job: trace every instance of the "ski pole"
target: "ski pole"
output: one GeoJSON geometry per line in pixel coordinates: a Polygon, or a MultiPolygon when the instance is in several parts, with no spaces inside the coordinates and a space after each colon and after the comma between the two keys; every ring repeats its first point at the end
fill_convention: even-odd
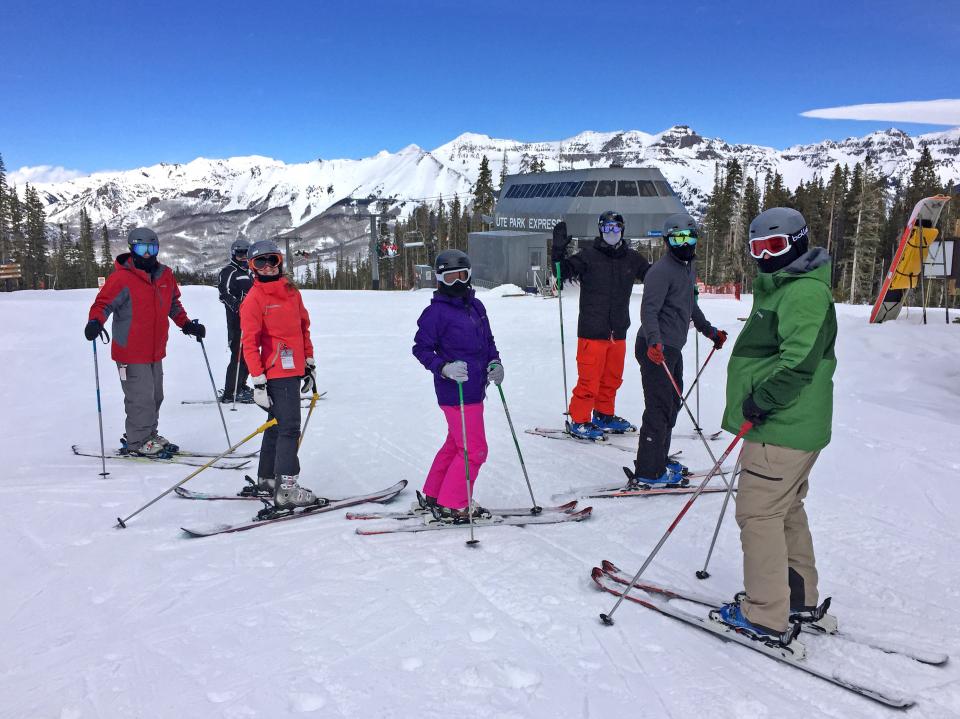
{"type": "Polygon", "coordinates": [[[239,385],[239,372],[242,355],[242,339],[243,335],[241,330],[238,347],[235,359],[235,390],[233,394],[233,401],[231,411],[236,411],[236,405],[237,393],[239,385]]]}
{"type": "MultiPolygon", "coordinates": [[[[702,429],[696,421],[677,383],[665,362],[662,365],[677,395],[691,420],[694,424],[694,429],[706,449],[711,461],[715,461],[715,457],[703,433],[702,429]]],[[[720,469],[720,474],[725,486],[729,488],[733,482],[728,483],[724,472],[720,469]]]]}
{"type": "Polygon", "coordinates": [[[683,517],[706,486],[709,481],[716,473],[740,440],[753,426],[751,422],[745,421],[741,426],[738,433],[712,469],[708,472],[695,492],[686,503],[637,572],[626,589],[620,596],[612,608],[608,613],[601,613],[600,618],[605,625],[613,625],[613,615],[622,602],[634,587],[642,574],[652,561],[683,517]]]}
{"type": "MultiPolygon", "coordinates": [[[[105,449],[103,433],[102,412],[97,349],[97,348],[97,338],[92,341],[95,372],[97,408],[101,449],[102,471],[99,475],[104,478],[110,473],[106,471],[105,462],[105,449]]],[[[100,338],[103,338],[105,344],[109,343],[109,335],[104,328],[101,331],[100,338]]]]}
{"type": "Polygon", "coordinates": [[[501,398],[508,423],[518,455],[520,463],[532,502],[531,514],[536,515],[542,513],[542,508],[536,503],[529,478],[512,421],[501,385],[497,385],[501,398]]]}
{"type": "Polygon", "coordinates": [[[704,362],[699,369],[692,384],[684,396],[685,401],[695,389],[693,388],[697,388],[697,405],[698,403],[697,419],[699,424],[699,388],[698,384],[700,377],[716,350],[714,347],[710,352],[704,362]]]}
{"type": "Polygon", "coordinates": [[[304,423],[298,442],[298,449],[302,444],[309,421],[319,398],[319,394],[314,389],[314,391],[304,423]]]}
{"type": "Polygon", "coordinates": [[[565,355],[565,341],[563,317],[562,306],[562,289],[561,264],[558,260],[555,265],[557,284],[560,321],[561,349],[563,375],[564,395],[564,415],[569,414],[567,409],[569,396],[568,391],[567,377],[565,355]]]}
{"type": "Polygon", "coordinates": [[[472,489],[470,478],[467,442],[467,433],[465,421],[465,413],[463,391],[463,386],[462,382],[458,381],[458,389],[463,442],[466,485],[468,501],[467,509],[470,528],[470,539],[465,543],[470,547],[475,547],[479,540],[474,539],[474,533],[472,489]]]}
{"type": "Polygon", "coordinates": [[[705,579],[711,577],[707,569],[711,559],[728,503],[732,495],[735,481],[738,475],[740,467],[740,458],[739,456],[731,477],[731,481],[727,488],[713,535],[705,560],[703,568],[695,573],[698,579],[705,579]]]}
{"type": "Polygon", "coordinates": [[[213,377],[208,357],[203,339],[197,336],[197,340],[202,348],[204,358],[214,394],[214,397],[225,433],[228,445],[228,447],[231,443],[221,405],[220,399],[217,394],[215,381],[213,377]]]}
{"type": "Polygon", "coordinates": [[[122,519],[118,518],[118,522],[114,528],[126,528],[126,522],[171,492],[178,487],[182,485],[205,469],[208,468],[231,452],[235,450],[257,435],[277,424],[277,419],[270,419],[235,445],[230,447],[224,452],[200,467],[183,479],[128,516],[122,519]]]}

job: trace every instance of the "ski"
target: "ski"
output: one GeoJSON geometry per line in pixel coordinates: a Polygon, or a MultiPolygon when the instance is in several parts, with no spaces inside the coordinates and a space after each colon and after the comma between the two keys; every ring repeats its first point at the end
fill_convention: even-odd
{"type": "Polygon", "coordinates": [[[272,493],[255,494],[243,494],[239,493],[231,494],[221,494],[198,492],[186,489],[182,487],[176,487],[174,491],[181,498],[192,500],[217,501],[232,500],[254,500],[269,499],[273,497],[272,493]]]}
{"type": "MultiPolygon", "coordinates": [[[[522,526],[538,524],[555,524],[569,522],[578,522],[590,517],[593,507],[587,507],[576,512],[568,513],[557,513],[521,516],[495,516],[485,519],[474,519],[473,526],[477,528],[500,526],[522,526]]],[[[425,531],[463,529],[469,528],[470,523],[447,523],[434,520],[423,523],[401,523],[370,529],[357,528],[356,533],[362,535],[373,535],[406,532],[421,532],[425,531]]]]}
{"type": "MultiPolygon", "coordinates": [[[[222,452],[214,451],[196,451],[180,449],[173,453],[175,457],[213,458],[221,456],[222,452]]],[[[259,450],[255,450],[248,452],[233,452],[228,454],[223,457],[224,460],[248,459],[259,456],[259,450]]]]}
{"type": "MultiPolygon", "coordinates": [[[[946,663],[950,659],[946,654],[921,648],[911,647],[905,644],[879,639],[841,630],[827,636],[871,647],[885,653],[902,655],[921,663],[938,666],[946,663]]],[[[647,582],[641,579],[634,587],[649,593],[655,593],[671,599],[679,599],[714,608],[725,601],[721,599],[697,593],[670,589],[647,582]]],[[[632,577],[607,560],[603,560],[601,568],[604,574],[619,584],[628,585],[632,577]]],[[[801,624],[802,631],[813,635],[825,635],[822,631],[808,624],[801,624]]]]}
{"type": "Polygon", "coordinates": [[[393,486],[377,492],[340,499],[332,499],[325,505],[292,510],[267,519],[254,519],[250,521],[238,524],[214,524],[206,527],[192,528],[184,527],[180,528],[190,537],[205,537],[221,534],[239,532],[276,523],[330,512],[343,508],[370,502],[377,502],[384,503],[393,500],[407,486],[407,480],[402,480],[393,486]]]}
{"type": "MultiPolygon", "coordinates": [[[[223,403],[218,400],[205,399],[203,400],[182,400],[180,404],[191,405],[205,405],[216,404],[233,405],[233,401],[229,402],[223,403]]],[[[312,395],[301,395],[301,406],[308,406],[312,400],[312,395]]],[[[325,391],[318,394],[318,399],[323,399],[328,392],[325,391]]],[[[251,405],[256,403],[252,402],[237,402],[238,405],[251,405]]]]}
{"type": "MultiPolygon", "coordinates": [[[[107,450],[106,459],[135,461],[159,464],[176,464],[197,467],[203,466],[208,463],[198,456],[183,456],[178,454],[171,458],[161,459],[129,454],[123,454],[116,450],[107,450]]],[[[228,470],[243,469],[250,464],[249,458],[242,461],[229,461],[219,460],[210,465],[211,468],[228,470]]],[[[72,445],[73,453],[78,456],[100,458],[100,451],[85,449],[77,445],[72,445]]]]}
{"type": "MultiPolygon", "coordinates": [[[[733,628],[712,619],[679,609],[670,604],[670,598],[665,595],[648,595],[643,596],[628,594],[625,598],[657,612],[712,634],[726,641],[734,642],[852,692],[891,707],[905,709],[915,705],[914,699],[878,688],[871,687],[842,677],[839,672],[820,669],[808,663],[808,659],[799,659],[792,656],[787,648],[772,646],[738,632],[733,628]]],[[[594,567],[591,574],[593,580],[600,589],[615,596],[623,596],[623,592],[601,568],[594,567]]],[[[717,609],[719,605],[710,605],[717,609]]]]}
{"type": "MultiPolygon", "coordinates": [[[[381,512],[359,513],[349,512],[345,515],[348,520],[394,519],[400,520],[417,519],[431,516],[431,512],[416,505],[406,512],[381,512]]],[[[489,508],[488,511],[494,516],[533,516],[530,506],[523,508],[489,508]]],[[[575,500],[562,505],[544,507],[540,508],[542,513],[546,514],[561,513],[570,513],[576,510],[577,501],[575,500]]]]}
{"type": "MultiPolygon", "coordinates": [[[[637,488],[631,488],[622,484],[611,484],[576,488],[552,495],[551,499],[557,501],[574,496],[584,498],[614,498],[668,494],[690,494],[696,491],[696,486],[689,486],[689,484],[703,479],[707,471],[696,471],[684,475],[685,486],[663,487],[650,486],[644,485],[637,488]]],[[[726,491],[726,486],[706,487],[702,493],[714,493],[726,491]]],[[[720,470],[729,477],[733,470],[731,467],[720,470]]]]}
{"type": "MultiPolygon", "coordinates": [[[[569,434],[565,429],[557,428],[534,427],[523,431],[529,434],[557,440],[567,440],[585,445],[592,445],[610,448],[636,455],[636,433],[630,433],[618,435],[607,435],[602,439],[596,440],[580,439],[569,434]],[[620,443],[616,440],[621,437],[633,440],[632,446],[625,443],[620,443]]],[[[720,439],[723,431],[718,431],[712,434],[704,434],[705,438],[710,441],[716,441],[720,439]]],[[[688,435],[679,434],[673,436],[673,439],[698,439],[696,434],[688,435]]]]}

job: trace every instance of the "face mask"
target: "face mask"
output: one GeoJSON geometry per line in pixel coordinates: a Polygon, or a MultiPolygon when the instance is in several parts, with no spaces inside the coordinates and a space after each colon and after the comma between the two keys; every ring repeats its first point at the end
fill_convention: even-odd
{"type": "Polygon", "coordinates": [[[602,232],[601,234],[602,238],[608,245],[612,246],[616,246],[621,240],[621,231],[615,231],[613,232],[602,232]]]}
{"type": "Polygon", "coordinates": [[[450,297],[461,298],[467,296],[471,288],[470,283],[460,282],[456,282],[451,285],[447,285],[442,282],[438,284],[438,289],[440,293],[450,297]]]}
{"type": "Polygon", "coordinates": [[[133,263],[136,268],[146,272],[151,273],[157,267],[158,261],[155,256],[146,257],[142,257],[134,253],[130,253],[133,259],[133,263]]]}
{"type": "Polygon", "coordinates": [[[689,262],[695,258],[696,246],[688,244],[676,247],[668,245],[670,252],[679,260],[683,262],[689,262]]]}

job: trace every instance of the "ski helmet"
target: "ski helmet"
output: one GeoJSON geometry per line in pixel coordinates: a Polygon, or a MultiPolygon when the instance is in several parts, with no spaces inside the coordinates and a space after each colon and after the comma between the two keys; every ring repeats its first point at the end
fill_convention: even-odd
{"type": "Polygon", "coordinates": [[[623,216],[619,213],[612,210],[604,211],[599,217],[598,222],[598,233],[602,234],[602,227],[605,223],[616,222],[620,224],[621,228],[621,235],[625,229],[625,224],[623,216]]]}
{"type": "Polygon", "coordinates": [[[802,214],[793,208],[775,207],[764,211],[751,222],[749,229],[749,238],[751,254],[756,259],[759,269],[763,272],[774,272],[785,267],[808,251],[808,226],[802,214]],[[786,246],[778,255],[771,251],[759,257],[753,255],[753,241],[765,238],[772,238],[780,234],[786,238],[786,246]]]}
{"type": "Polygon", "coordinates": [[[673,232],[679,230],[688,230],[696,232],[698,228],[695,220],[688,213],[678,213],[668,216],[663,227],[663,233],[664,237],[668,236],[673,232]]]}
{"type": "Polygon", "coordinates": [[[436,258],[434,268],[437,275],[454,270],[471,269],[471,262],[469,256],[465,253],[456,249],[448,249],[439,253],[436,258]]]}
{"type": "Polygon", "coordinates": [[[249,241],[243,238],[238,238],[231,244],[230,251],[231,257],[235,259],[237,254],[241,252],[245,254],[249,251],[250,247],[249,241]]]}
{"type": "Polygon", "coordinates": [[[159,244],[159,240],[157,235],[152,229],[144,227],[138,227],[131,230],[128,235],[127,242],[130,247],[137,243],[154,243],[159,244]]]}
{"type": "Polygon", "coordinates": [[[157,255],[159,251],[159,239],[155,232],[149,228],[139,227],[131,230],[128,235],[128,245],[134,266],[149,273],[157,267],[157,255]]]}
{"type": "Polygon", "coordinates": [[[279,279],[283,272],[283,255],[276,243],[272,240],[261,240],[252,244],[249,248],[247,254],[247,259],[248,265],[253,272],[264,281],[279,279]],[[257,259],[269,255],[274,255],[278,257],[279,261],[278,265],[279,271],[276,275],[267,275],[262,277],[258,271],[255,262],[257,259]]]}

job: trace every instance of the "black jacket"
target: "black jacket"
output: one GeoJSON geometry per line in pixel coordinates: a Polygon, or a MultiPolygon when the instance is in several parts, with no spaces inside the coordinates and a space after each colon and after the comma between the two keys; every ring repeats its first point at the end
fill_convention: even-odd
{"type": "Polygon", "coordinates": [[[635,279],[642,280],[651,264],[643,255],[629,247],[625,241],[612,248],[598,236],[592,245],[565,259],[553,256],[554,264],[559,261],[561,265],[561,279],[578,280],[581,286],[578,337],[586,339],[625,339],[630,324],[629,305],[635,279]]]}
{"type": "Polygon", "coordinates": [[[229,311],[235,314],[239,312],[240,305],[243,299],[252,287],[252,279],[248,265],[232,260],[220,270],[218,282],[219,298],[229,311]]]}

